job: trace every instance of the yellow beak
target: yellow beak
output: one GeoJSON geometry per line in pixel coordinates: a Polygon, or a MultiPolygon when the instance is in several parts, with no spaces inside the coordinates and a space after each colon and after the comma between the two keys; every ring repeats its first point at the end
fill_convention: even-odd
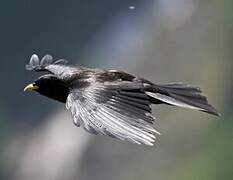
{"type": "Polygon", "coordinates": [[[24,88],[24,92],[31,92],[36,90],[40,88],[34,84],[30,84],[28,85],[24,88]]]}

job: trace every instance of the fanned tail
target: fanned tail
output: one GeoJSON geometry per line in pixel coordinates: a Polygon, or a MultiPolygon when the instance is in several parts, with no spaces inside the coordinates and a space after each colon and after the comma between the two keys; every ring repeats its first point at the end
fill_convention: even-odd
{"type": "Polygon", "coordinates": [[[201,111],[218,116],[220,116],[220,114],[213,106],[209,104],[207,99],[205,96],[201,95],[202,92],[200,88],[181,83],[170,83],[172,84],[154,85],[149,85],[146,89],[146,93],[151,99],[152,97],[152,102],[159,103],[163,103],[180,107],[188,108],[197,110],[201,111]]]}

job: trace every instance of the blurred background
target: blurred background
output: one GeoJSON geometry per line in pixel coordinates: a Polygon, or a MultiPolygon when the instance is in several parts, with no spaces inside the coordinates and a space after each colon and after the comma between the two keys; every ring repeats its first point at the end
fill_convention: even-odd
{"type": "Polygon", "coordinates": [[[233,179],[233,153],[233,66],[233,1],[229,0],[123,0],[105,0],[97,1],[85,0],[55,1],[11,0],[0,2],[0,55],[1,59],[0,72],[1,81],[0,96],[0,180],[7,180],[108,180],[138,180],[145,179],[168,180],[208,180],[233,179]],[[208,99],[221,113],[222,117],[218,118],[204,113],[162,105],[153,107],[154,115],[158,118],[155,126],[163,134],[158,139],[154,147],[140,146],[106,137],[90,135],[80,128],[74,126],[69,112],[65,110],[64,105],[48,99],[35,93],[27,94],[23,92],[23,87],[41,74],[26,71],[24,67],[33,53],[37,54],[41,57],[45,54],[52,54],[56,59],[63,58],[69,60],[70,64],[77,64],[89,67],[119,69],[132,73],[158,83],[183,82],[201,87],[208,99]]]}

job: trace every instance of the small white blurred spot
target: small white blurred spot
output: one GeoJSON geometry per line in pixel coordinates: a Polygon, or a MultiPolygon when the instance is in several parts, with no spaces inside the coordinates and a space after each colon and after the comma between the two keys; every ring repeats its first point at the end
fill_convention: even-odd
{"type": "Polygon", "coordinates": [[[135,8],[135,6],[129,6],[130,11],[131,10],[134,10],[135,8]]]}

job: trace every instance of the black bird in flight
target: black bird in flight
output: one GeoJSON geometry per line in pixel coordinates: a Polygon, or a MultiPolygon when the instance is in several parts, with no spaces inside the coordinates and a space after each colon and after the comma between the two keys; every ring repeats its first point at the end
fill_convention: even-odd
{"type": "Polygon", "coordinates": [[[26,69],[32,71],[43,71],[48,73],[41,76],[32,83],[25,87],[24,91],[30,92],[35,91],[43,95],[66,104],[66,108],[70,110],[72,115],[73,121],[76,126],[81,126],[88,132],[95,134],[105,135],[139,144],[153,145],[156,137],[153,133],[161,134],[152,127],[155,117],[152,115],[151,104],[164,104],[198,110],[218,116],[219,114],[214,107],[209,104],[206,97],[202,95],[200,88],[195,87],[181,83],[162,84],[155,84],[145,79],[126,73],[122,71],[112,70],[93,69],[82,67],[67,66],[67,60],[61,59],[54,62],[51,55],[45,55],[40,61],[37,55],[33,54],[28,65],[26,65],[26,69]]]}

